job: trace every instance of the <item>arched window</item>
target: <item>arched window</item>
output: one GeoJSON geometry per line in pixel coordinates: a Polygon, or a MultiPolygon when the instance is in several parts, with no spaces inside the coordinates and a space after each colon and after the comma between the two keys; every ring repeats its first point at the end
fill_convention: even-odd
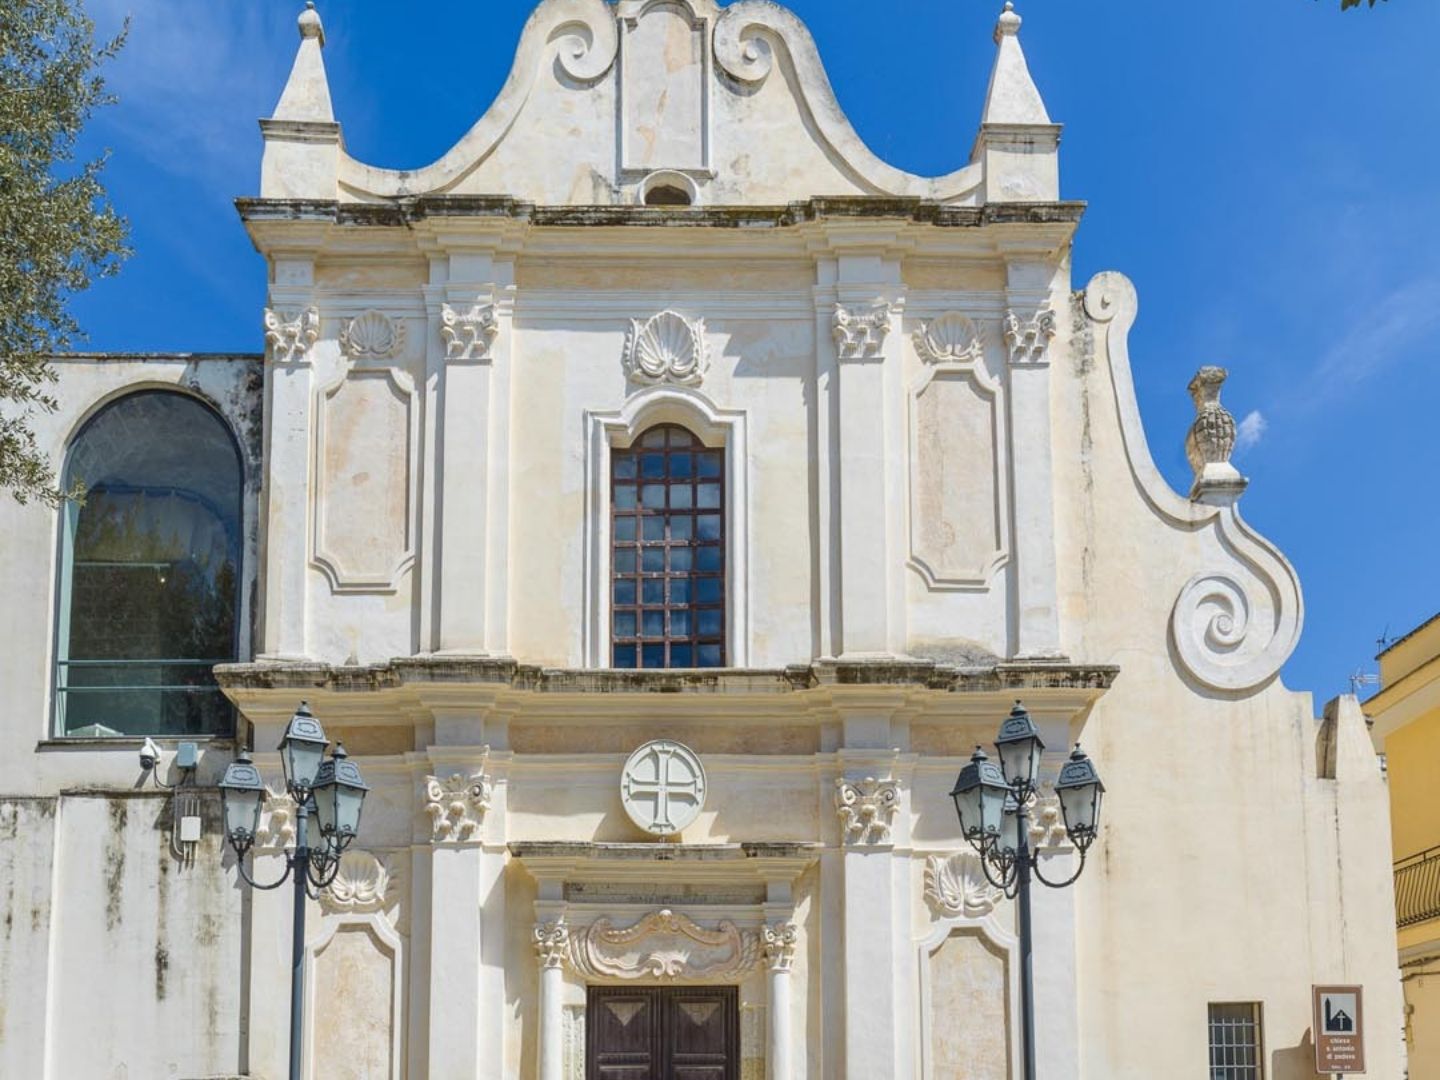
{"type": "Polygon", "coordinates": [[[187,395],[169,391],[141,391],[112,402],[88,421],[72,442],[65,467],[65,483],[86,485],[84,502],[63,508],[57,631],[56,732],[62,736],[170,735],[228,734],[233,728],[233,710],[216,686],[211,667],[236,659],[241,557],[242,466],[237,446],[224,421],[211,408],[187,395]]]}
{"type": "Polygon", "coordinates": [[[630,448],[612,450],[611,501],[612,538],[611,663],[618,668],[666,668],[721,667],[726,665],[724,450],[706,448],[691,432],[674,424],[647,429],[630,448]]]}

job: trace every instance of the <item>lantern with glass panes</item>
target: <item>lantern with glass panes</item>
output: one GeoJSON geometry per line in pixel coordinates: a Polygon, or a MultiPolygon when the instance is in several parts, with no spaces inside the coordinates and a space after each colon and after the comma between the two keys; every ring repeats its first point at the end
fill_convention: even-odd
{"type": "Polygon", "coordinates": [[[240,874],[253,888],[272,890],[293,879],[295,893],[292,941],[291,1032],[291,1078],[301,1077],[302,1015],[306,898],[315,899],[332,883],[338,871],[341,855],[358,834],[363,803],[368,789],[359,769],[338,743],[329,759],[324,758],[329,743],[321,725],[303,701],[289,722],[279,747],[286,789],[295,805],[295,846],[285,857],[285,870],[273,883],[258,883],[245,867],[245,856],[255,844],[266,790],[258,769],[244,750],[227,768],[220,785],[226,836],[235,853],[240,874]],[[308,825],[313,814],[319,829],[319,843],[311,845],[308,825]]]}
{"type": "Polygon", "coordinates": [[[1098,835],[1100,806],[1104,787],[1092,762],[1078,745],[1060,770],[1054,786],[1069,841],[1078,855],[1078,864],[1069,876],[1056,881],[1045,878],[1037,853],[1030,848],[1030,813],[1037,798],[1044,744],[1030,715],[1018,701],[1002,724],[995,740],[998,766],[979,746],[960,774],[951,795],[965,840],[976,850],[986,880],[1009,899],[1018,899],[1024,1080],[1035,1080],[1034,1026],[1030,882],[1032,877],[1051,888],[1064,888],[1077,880],[1084,869],[1087,851],[1098,835]]]}
{"type": "Polygon", "coordinates": [[[1080,857],[1077,869],[1067,880],[1051,882],[1042,875],[1034,853],[1028,850],[1028,821],[1038,793],[1040,767],[1044,744],[1028,711],[1018,702],[1002,724],[995,743],[999,766],[978,746],[951,793],[964,837],[981,857],[982,865],[992,885],[1013,899],[1018,884],[1019,858],[1023,850],[1031,872],[1049,887],[1062,887],[1072,883],[1083,869],[1086,853],[1097,836],[1101,800],[1104,788],[1092,762],[1078,745],[1059,773],[1054,786],[1068,838],[1080,857]]]}

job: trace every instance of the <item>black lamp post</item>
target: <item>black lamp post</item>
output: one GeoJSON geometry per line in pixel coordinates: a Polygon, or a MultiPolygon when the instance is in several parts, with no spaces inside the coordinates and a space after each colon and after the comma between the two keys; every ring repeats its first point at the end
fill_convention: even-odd
{"type": "Polygon", "coordinates": [[[1018,899],[1024,1080],[1036,1080],[1030,887],[1032,877],[1050,888],[1062,888],[1074,883],[1083,871],[1087,852],[1098,832],[1099,812],[1104,788],[1093,765],[1078,745],[1060,772],[1055,785],[1068,837],[1080,855],[1079,865],[1069,879],[1051,882],[1043,876],[1029,840],[1030,808],[1036,798],[1043,742],[1028,713],[1019,702],[1002,724],[994,745],[1001,764],[997,766],[978,746],[969,764],[961,771],[952,794],[964,838],[978,851],[985,878],[1008,898],[1018,899]]]}
{"type": "Polygon", "coordinates": [[[290,721],[279,746],[287,789],[296,806],[295,848],[288,856],[285,871],[274,883],[262,884],[253,879],[245,867],[245,856],[255,842],[265,790],[258,770],[244,750],[227,768],[221,783],[226,834],[236,855],[240,874],[253,889],[274,890],[293,877],[294,889],[292,938],[290,1080],[302,1080],[305,914],[307,897],[315,897],[335,879],[340,856],[357,835],[364,798],[368,789],[358,769],[338,742],[330,760],[323,759],[328,742],[321,726],[303,701],[290,721]],[[307,830],[312,811],[320,828],[321,844],[311,849],[307,830]]]}

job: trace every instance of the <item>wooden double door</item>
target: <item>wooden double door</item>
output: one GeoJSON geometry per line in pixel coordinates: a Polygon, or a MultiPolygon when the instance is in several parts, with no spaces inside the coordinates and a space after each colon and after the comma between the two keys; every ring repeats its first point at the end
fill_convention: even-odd
{"type": "Polygon", "coordinates": [[[699,987],[665,987],[593,986],[588,989],[586,1036],[587,1080],[740,1080],[740,1053],[738,988],[733,986],[699,987]]]}

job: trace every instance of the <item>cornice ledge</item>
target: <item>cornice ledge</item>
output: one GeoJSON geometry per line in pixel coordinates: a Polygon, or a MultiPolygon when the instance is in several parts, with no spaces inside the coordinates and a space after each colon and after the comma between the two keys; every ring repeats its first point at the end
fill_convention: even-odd
{"type": "Polygon", "coordinates": [[[531,202],[499,195],[429,195],[365,203],[330,200],[241,197],[234,201],[241,218],[248,223],[299,221],[361,227],[406,227],[422,220],[482,217],[511,219],[547,228],[607,227],[752,228],[783,228],[835,219],[882,219],[944,227],[979,227],[998,224],[1076,225],[1087,205],[1080,201],[1036,203],[990,203],[980,207],[952,205],[916,196],[824,196],[777,205],[737,205],[694,207],[664,207],[621,205],[538,206],[531,202]]]}
{"type": "Polygon", "coordinates": [[[993,674],[999,689],[1057,689],[1108,690],[1120,673],[1119,665],[1079,664],[1023,661],[997,664],[993,674]]]}
{"type": "Polygon", "coordinates": [[[1044,689],[1105,691],[1120,673],[1118,666],[1051,662],[1002,662],[990,668],[964,669],[930,660],[903,657],[793,664],[783,669],[688,669],[682,670],[554,669],[522,664],[509,657],[431,655],[407,657],[370,665],[335,665],[313,661],[261,662],[217,665],[213,673],[225,692],[313,689],[344,693],[376,692],[417,685],[494,685],[517,691],[557,694],[781,694],[805,690],[856,687],[899,687],[965,693],[1044,689]]]}
{"type": "Polygon", "coordinates": [[[818,842],[796,841],[748,842],[724,844],[628,843],[566,841],[515,841],[507,845],[510,854],[517,859],[569,859],[627,861],[670,861],[703,862],[773,859],[812,859],[824,846],[818,842]]]}

